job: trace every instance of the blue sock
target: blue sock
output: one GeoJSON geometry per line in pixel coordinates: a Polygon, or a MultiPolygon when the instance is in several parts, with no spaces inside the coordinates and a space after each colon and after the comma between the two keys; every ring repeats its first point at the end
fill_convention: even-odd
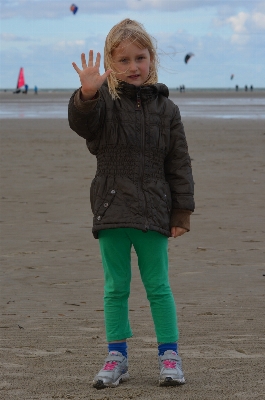
{"type": "Polygon", "coordinates": [[[178,355],[178,343],[163,343],[159,345],[158,346],[158,354],[159,356],[164,354],[165,351],[170,350],[175,351],[178,355]]]}
{"type": "Polygon", "coordinates": [[[127,358],[127,343],[125,340],[124,342],[110,343],[108,345],[108,350],[109,352],[113,351],[117,351],[121,353],[123,356],[127,358]]]}

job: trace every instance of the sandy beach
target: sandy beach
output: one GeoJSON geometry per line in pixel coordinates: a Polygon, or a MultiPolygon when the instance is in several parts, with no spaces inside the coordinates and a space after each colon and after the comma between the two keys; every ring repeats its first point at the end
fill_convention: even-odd
{"type": "Polygon", "coordinates": [[[95,390],[90,382],[101,367],[107,352],[103,316],[103,277],[98,245],[91,232],[92,218],[89,201],[89,186],[95,172],[96,160],[88,151],[84,141],[71,131],[66,119],[1,119],[1,320],[0,324],[1,350],[0,400],[49,400],[53,399],[122,400],[132,399],[143,400],[252,400],[265,398],[265,245],[265,198],[264,155],[265,129],[264,120],[252,119],[200,119],[184,117],[184,124],[194,171],[196,208],[191,221],[191,231],[183,237],[169,240],[170,280],[177,304],[180,332],[179,350],[187,383],[179,388],[158,388],[157,346],[150,311],[138,270],[136,257],[133,253],[133,277],[130,302],[130,317],[134,335],[129,341],[129,370],[131,379],[114,389],[95,390]]]}

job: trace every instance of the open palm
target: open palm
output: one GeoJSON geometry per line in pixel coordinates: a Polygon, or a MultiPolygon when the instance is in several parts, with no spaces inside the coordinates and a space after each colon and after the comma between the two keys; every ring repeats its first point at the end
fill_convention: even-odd
{"type": "Polygon", "coordinates": [[[100,53],[97,53],[95,64],[93,62],[93,50],[90,50],[89,53],[88,65],[86,62],[86,58],[84,53],[81,54],[81,58],[82,70],[73,62],[72,64],[79,76],[82,87],[81,89],[83,97],[87,100],[93,98],[96,93],[106,79],[110,74],[113,70],[107,70],[104,74],[100,75],[100,61],[101,57],[100,53]]]}

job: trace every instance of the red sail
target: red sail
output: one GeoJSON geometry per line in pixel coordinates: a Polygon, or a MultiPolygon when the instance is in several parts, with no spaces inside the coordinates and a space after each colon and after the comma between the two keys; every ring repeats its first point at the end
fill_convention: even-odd
{"type": "Polygon", "coordinates": [[[20,68],[18,79],[17,85],[17,89],[18,89],[23,86],[25,85],[24,73],[24,69],[22,68],[20,68]]]}

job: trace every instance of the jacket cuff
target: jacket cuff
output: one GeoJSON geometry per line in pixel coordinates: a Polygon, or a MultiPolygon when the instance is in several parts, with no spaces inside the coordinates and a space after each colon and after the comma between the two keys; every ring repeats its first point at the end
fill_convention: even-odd
{"type": "Polygon", "coordinates": [[[190,231],[190,215],[193,213],[189,210],[173,209],[172,212],[170,222],[170,227],[180,227],[185,229],[188,231],[190,231]]]}
{"type": "Polygon", "coordinates": [[[76,91],[74,98],[74,104],[77,109],[81,112],[84,113],[86,113],[92,110],[95,106],[97,102],[99,97],[99,93],[97,92],[95,96],[97,97],[91,100],[83,101],[81,98],[81,88],[76,91]]]}

